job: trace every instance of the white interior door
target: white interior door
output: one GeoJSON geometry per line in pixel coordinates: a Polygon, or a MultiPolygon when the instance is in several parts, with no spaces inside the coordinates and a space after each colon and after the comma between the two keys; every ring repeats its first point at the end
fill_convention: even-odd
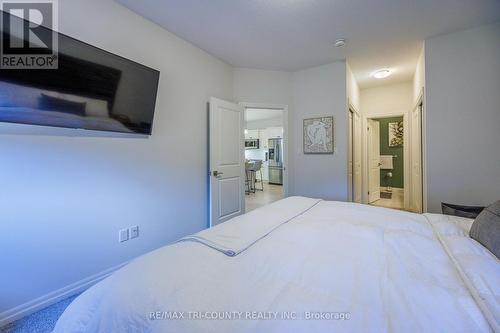
{"type": "Polygon", "coordinates": [[[354,176],[354,202],[361,203],[362,201],[362,150],[361,143],[362,133],[361,116],[357,113],[353,113],[353,129],[354,133],[353,142],[354,149],[353,150],[354,176]]]}
{"type": "Polygon", "coordinates": [[[244,134],[244,108],[237,104],[214,98],[211,98],[209,109],[209,147],[210,207],[210,225],[213,226],[228,220],[245,212],[245,191],[244,187],[245,177],[244,134]]]}
{"type": "Polygon", "coordinates": [[[368,150],[369,172],[369,203],[373,202],[380,199],[380,165],[381,167],[380,158],[380,126],[379,122],[368,118],[368,150]]]}
{"type": "Polygon", "coordinates": [[[422,106],[420,105],[412,112],[411,127],[411,191],[410,206],[412,211],[419,213],[422,213],[423,209],[422,174],[422,106]]]}

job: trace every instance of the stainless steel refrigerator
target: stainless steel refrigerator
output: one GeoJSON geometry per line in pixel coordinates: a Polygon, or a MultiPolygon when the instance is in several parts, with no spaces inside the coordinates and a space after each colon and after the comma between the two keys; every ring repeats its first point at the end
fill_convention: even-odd
{"type": "Polygon", "coordinates": [[[281,138],[274,138],[268,140],[268,161],[269,183],[274,184],[283,185],[283,142],[281,138]]]}

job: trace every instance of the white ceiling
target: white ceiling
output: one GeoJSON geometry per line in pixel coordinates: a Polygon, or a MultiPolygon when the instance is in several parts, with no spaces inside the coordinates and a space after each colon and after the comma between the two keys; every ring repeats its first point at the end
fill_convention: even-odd
{"type": "Polygon", "coordinates": [[[380,67],[394,68],[395,74],[382,82],[392,83],[411,79],[423,40],[432,36],[494,22],[500,20],[500,0],[161,0],[116,0],[127,7],[213,55],[236,67],[294,71],[347,58],[359,83],[362,88],[382,83],[371,78],[369,74],[380,67]],[[339,37],[347,38],[348,44],[344,49],[336,49],[332,43],[339,37]]]}
{"type": "Polygon", "coordinates": [[[252,108],[248,108],[246,109],[245,110],[245,121],[249,122],[254,121],[266,120],[278,118],[281,118],[282,116],[283,111],[279,110],[262,109],[252,108]]]}

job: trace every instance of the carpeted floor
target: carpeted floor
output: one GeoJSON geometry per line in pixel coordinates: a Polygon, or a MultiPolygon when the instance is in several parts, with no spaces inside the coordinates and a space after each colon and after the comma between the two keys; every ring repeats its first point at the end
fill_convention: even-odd
{"type": "Polygon", "coordinates": [[[67,307],[78,295],[70,297],[32,314],[17,321],[11,323],[4,327],[0,328],[0,333],[48,333],[52,331],[58,319],[67,307]]]}

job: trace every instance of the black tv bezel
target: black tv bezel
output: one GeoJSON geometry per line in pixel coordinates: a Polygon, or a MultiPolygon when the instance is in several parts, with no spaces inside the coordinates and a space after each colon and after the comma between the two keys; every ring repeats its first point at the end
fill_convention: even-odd
{"type": "MultiPolygon", "coordinates": [[[[156,110],[158,93],[160,76],[161,72],[158,70],[143,64],[107,50],[63,33],[54,30],[42,25],[42,27],[55,33],[59,36],[60,35],[91,48],[101,51],[108,55],[136,65],[156,74],[156,88],[152,96],[154,100],[153,115],[150,128],[148,132],[138,132],[131,128],[131,132],[114,130],[108,130],[96,129],[81,127],[77,127],[54,125],[37,124],[14,121],[4,121],[0,120],[0,123],[5,123],[26,125],[46,127],[62,128],[79,130],[103,132],[118,133],[143,136],[151,136],[152,134],[153,127],[156,110]]],[[[0,23],[3,22],[4,15],[14,16],[0,9],[0,23]]],[[[31,70],[29,69],[19,69],[22,70],[31,70]]],[[[23,21],[29,21],[23,18],[23,21]]],[[[21,18],[16,16],[16,18],[21,19],[21,18]]],[[[4,69],[0,69],[0,71],[4,69]]]]}

